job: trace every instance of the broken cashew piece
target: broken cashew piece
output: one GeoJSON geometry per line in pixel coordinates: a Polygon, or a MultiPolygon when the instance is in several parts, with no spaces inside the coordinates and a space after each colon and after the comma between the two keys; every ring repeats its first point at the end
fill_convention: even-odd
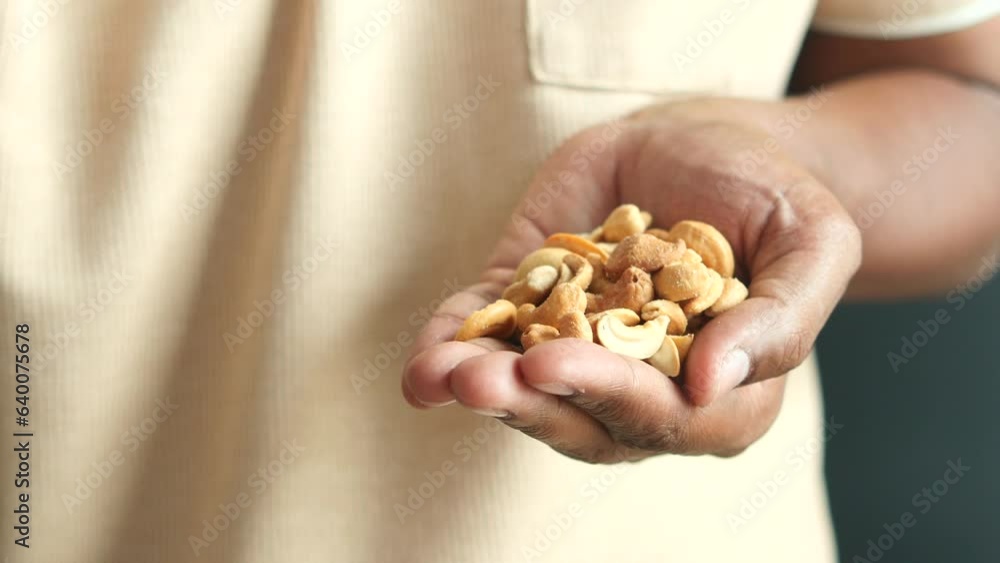
{"type": "Polygon", "coordinates": [[[650,357],[646,361],[660,372],[669,377],[677,377],[680,373],[682,362],[679,351],[674,340],[669,336],[665,336],[662,341],[659,349],[650,357]]]}
{"type": "Polygon", "coordinates": [[[719,315],[741,303],[748,297],[748,290],[746,286],[736,278],[728,278],[724,280],[724,287],[721,295],[717,301],[706,311],[706,315],[713,317],[719,315]]]}
{"type": "Polygon", "coordinates": [[[680,305],[672,301],[660,299],[651,301],[642,307],[641,312],[641,317],[643,321],[647,322],[661,316],[665,316],[669,318],[670,322],[668,329],[668,334],[680,335],[685,333],[688,323],[687,317],[684,313],[680,305]]]}
{"type": "Polygon", "coordinates": [[[516,326],[517,308],[509,301],[501,299],[470,315],[465,321],[455,336],[455,341],[465,341],[481,337],[490,337],[502,339],[509,338],[513,333],[516,326]]]}
{"type": "Polygon", "coordinates": [[[644,324],[630,327],[625,325],[621,320],[612,315],[606,315],[598,321],[596,335],[599,343],[609,350],[618,354],[642,360],[650,358],[661,348],[670,321],[665,317],[660,317],[644,324]]]}
{"type": "Polygon", "coordinates": [[[550,236],[544,243],[546,248],[561,248],[582,256],[592,253],[599,255],[603,262],[607,260],[609,253],[599,245],[602,243],[595,243],[587,239],[574,234],[566,233],[557,233],[550,236]]]}
{"type": "Polygon", "coordinates": [[[696,297],[683,304],[682,309],[689,318],[699,314],[705,311],[715,303],[721,297],[725,284],[725,280],[714,270],[708,270],[710,278],[710,282],[702,292],[696,297]]]}
{"type": "Polygon", "coordinates": [[[632,204],[625,204],[618,207],[611,212],[603,224],[603,239],[608,242],[619,242],[629,236],[641,233],[646,229],[647,224],[639,208],[632,204]]]}
{"type": "Polygon", "coordinates": [[[518,306],[528,303],[537,305],[543,302],[557,282],[560,274],[553,266],[543,265],[532,269],[525,278],[509,286],[502,294],[502,298],[507,300],[518,306]]]}
{"type": "Polygon", "coordinates": [[[683,240],[687,246],[699,254],[706,265],[724,277],[733,277],[735,268],[735,261],[731,245],[722,233],[709,224],[697,221],[680,221],[670,229],[670,238],[677,240],[683,240]]]}
{"type": "Polygon", "coordinates": [[[531,271],[540,266],[547,265],[559,270],[565,256],[572,254],[569,250],[558,248],[553,248],[549,247],[536,250],[526,256],[519,265],[515,274],[515,281],[519,281],[525,278],[531,271]]]}

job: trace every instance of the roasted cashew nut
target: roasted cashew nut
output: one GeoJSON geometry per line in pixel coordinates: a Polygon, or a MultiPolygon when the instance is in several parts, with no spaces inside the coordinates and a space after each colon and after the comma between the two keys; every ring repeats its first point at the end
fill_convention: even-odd
{"type": "Polygon", "coordinates": [[[724,277],[733,277],[735,268],[735,262],[732,248],[725,236],[713,226],[699,221],[680,221],[670,229],[670,237],[675,240],[683,240],[687,246],[699,254],[706,265],[724,277]]]}
{"type": "Polygon", "coordinates": [[[607,315],[598,320],[596,335],[599,343],[609,350],[622,355],[642,360],[648,359],[659,350],[665,337],[669,322],[668,318],[660,317],[644,324],[630,327],[626,325],[614,315],[607,315]]]}
{"type": "Polygon", "coordinates": [[[516,307],[509,301],[501,299],[470,315],[465,321],[455,336],[455,341],[466,341],[474,338],[489,337],[504,339],[510,338],[513,334],[516,326],[516,307]]]}
{"type": "Polygon", "coordinates": [[[509,286],[502,295],[503,298],[518,306],[528,303],[535,305],[542,303],[556,284],[559,278],[559,270],[549,265],[541,265],[533,269],[522,279],[509,286]]]}

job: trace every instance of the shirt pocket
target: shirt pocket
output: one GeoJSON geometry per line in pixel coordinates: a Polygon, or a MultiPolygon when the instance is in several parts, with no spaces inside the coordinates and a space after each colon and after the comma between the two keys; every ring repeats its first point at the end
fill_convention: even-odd
{"type": "Polygon", "coordinates": [[[531,76],[537,82],[568,87],[667,94],[702,94],[727,95],[747,90],[748,81],[781,79],[778,64],[788,68],[797,50],[795,34],[801,39],[812,4],[801,0],[778,0],[781,8],[795,6],[782,15],[768,14],[770,5],[757,6],[761,0],[541,0],[524,0],[526,4],[526,24],[531,76]],[[788,23],[799,29],[789,34],[788,23]],[[756,77],[748,75],[751,68],[756,77]],[[788,42],[777,36],[787,36],[788,42]]]}

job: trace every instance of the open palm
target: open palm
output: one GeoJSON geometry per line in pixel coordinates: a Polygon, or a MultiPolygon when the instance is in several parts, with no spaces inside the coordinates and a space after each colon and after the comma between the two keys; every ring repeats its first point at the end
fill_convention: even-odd
{"type": "Polygon", "coordinates": [[[403,374],[403,394],[415,408],[433,408],[456,402],[482,414],[495,417],[569,456],[593,462],[633,460],[661,453],[734,455],[764,435],[780,410],[785,374],[803,361],[860,263],[860,236],[853,222],[833,195],[803,167],[776,149],[765,132],[714,120],[698,119],[673,110],[652,110],[625,121],[590,128],[567,141],[543,164],[499,243],[480,282],[445,302],[418,338],[403,374]],[[554,232],[588,232],[621,203],[632,203],[653,213],[657,226],[667,227],[682,219],[700,220],[716,226],[733,245],[739,277],[749,281],[750,299],[709,322],[699,333],[685,363],[683,386],[641,361],[620,356],[590,342],[565,338],[535,346],[523,355],[500,340],[451,341],[466,316],[497,299],[513,278],[518,263],[554,232]]]}

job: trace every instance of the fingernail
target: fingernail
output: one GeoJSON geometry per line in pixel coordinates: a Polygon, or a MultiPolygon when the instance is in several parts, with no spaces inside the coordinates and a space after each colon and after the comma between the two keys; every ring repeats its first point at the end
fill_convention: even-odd
{"type": "Polygon", "coordinates": [[[469,409],[473,412],[480,415],[485,416],[497,418],[506,418],[511,414],[507,411],[502,410],[486,409],[469,409]]]}
{"type": "Polygon", "coordinates": [[[750,366],[750,359],[747,353],[743,350],[738,348],[729,352],[722,361],[719,368],[719,375],[715,387],[715,397],[734,389],[744,381],[749,376],[750,366]]]}
{"type": "Polygon", "coordinates": [[[431,408],[435,408],[447,406],[452,404],[457,401],[454,399],[448,401],[442,402],[431,402],[422,400],[418,396],[417,400],[422,404],[426,406],[431,408]]]}
{"type": "Polygon", "coordinates": [[[567,385],[556,382],[551,383],[542,383],[534,385],[535,388],[546,393],[559,396],[570,396],[574,394],[574,391],[570,389],[567,385]]]}

